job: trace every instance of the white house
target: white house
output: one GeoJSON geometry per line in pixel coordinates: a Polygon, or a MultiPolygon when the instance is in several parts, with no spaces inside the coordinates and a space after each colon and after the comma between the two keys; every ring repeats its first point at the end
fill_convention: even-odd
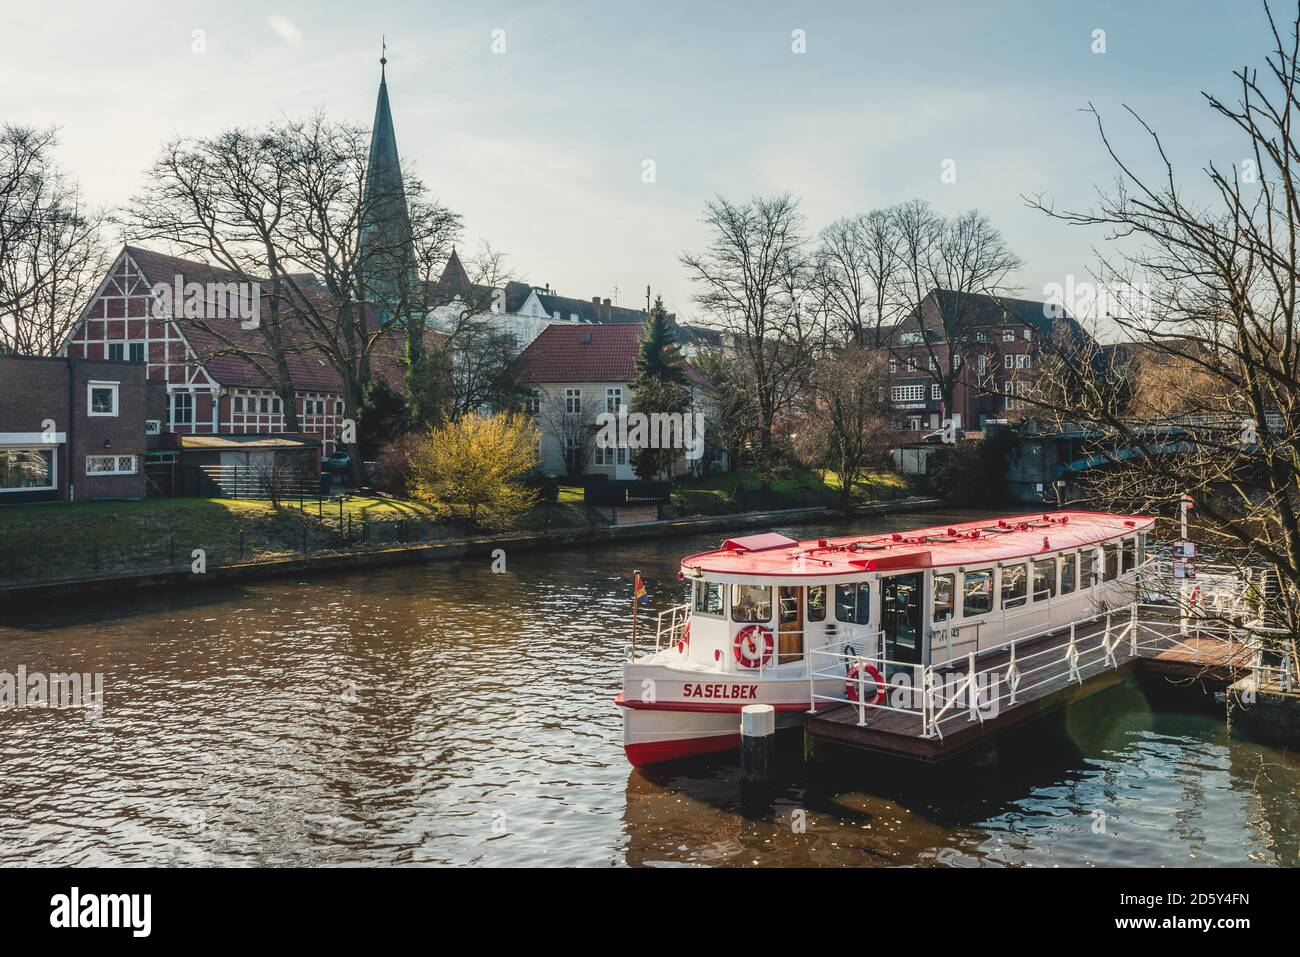
{"type": "MultiPolygon", "coordinates": [[[[527,411],[534,415],[542,435],[539,452],[543,470],[549,474],[604,474],[613,479],[636,479],[628,444],[600,445],[598,417],[601,413],[617,414],[630,408],[636,360],[640,349],[641,325],[625,323],[573,324],[553,323],[545,327],[523,351],[520,363],[533,388],[527,411]]],[[[693,412],[703,416],[702,420],[692,419],[688,436],[699,441],[699,457],[689,457],[684,450],[673,466],[673,475],[726,469],[725,453],[694,427],[694,421],[703,421],[707,430],[713,415],[705,378],[688,363],[684,363],[693,412]]]]}

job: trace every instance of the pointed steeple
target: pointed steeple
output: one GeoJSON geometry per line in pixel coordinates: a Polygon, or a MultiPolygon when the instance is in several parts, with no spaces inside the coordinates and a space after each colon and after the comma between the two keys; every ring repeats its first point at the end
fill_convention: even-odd
{"type": "Polygon", "coordinates": [[[381,75],[364,187],[363,223],[359,240],[359,273],[368,299],[396,304],[402,300],[406,291],[414,288],[416,277],[411,227],[386,80],[386,39],[380,59],[381,75]]]}
{"type": "Polygon", "coordinates": [[[453,294],[463,294],[470,288],[471,284],[467,273],[454,247],[453,248],[441,275],[439,282],[444,289],[453,294]]]}

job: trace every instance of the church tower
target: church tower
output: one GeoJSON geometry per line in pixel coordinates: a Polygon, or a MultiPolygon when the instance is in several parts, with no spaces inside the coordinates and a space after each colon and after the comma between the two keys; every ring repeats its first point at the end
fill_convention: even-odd
{"type": "Polygon", "coordinates": [[[411,303],[416,288],[417,274],[410,222],[386,81],[386,42],[380,59],[381,76],[364,187],[361,231],[358,243],[358,276],[366,299],[396,309],[411,303]]]}

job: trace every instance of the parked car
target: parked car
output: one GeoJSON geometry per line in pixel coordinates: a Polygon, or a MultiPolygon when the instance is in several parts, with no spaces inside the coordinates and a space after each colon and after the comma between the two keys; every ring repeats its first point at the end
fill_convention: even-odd
{"type": "Polygon", "coordinates": [[[342,476],[346,476],[350,474],[350,454],[346,451],[339,450],[322,461],[322,471],[342,476]]]}

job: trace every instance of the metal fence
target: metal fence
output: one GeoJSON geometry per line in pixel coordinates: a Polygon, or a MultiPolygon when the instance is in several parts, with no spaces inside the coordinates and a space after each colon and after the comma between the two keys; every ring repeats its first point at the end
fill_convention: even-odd
{"type": "Polygon", "coordinates": [[[255,499],[266,500],[274,497],[283,501],[321,498],[326,485],[322,480],[301,472],[244,466],[192,466],[186,468],[183,478],[183,489],[186,496],[206,498],[255,499]]]}

